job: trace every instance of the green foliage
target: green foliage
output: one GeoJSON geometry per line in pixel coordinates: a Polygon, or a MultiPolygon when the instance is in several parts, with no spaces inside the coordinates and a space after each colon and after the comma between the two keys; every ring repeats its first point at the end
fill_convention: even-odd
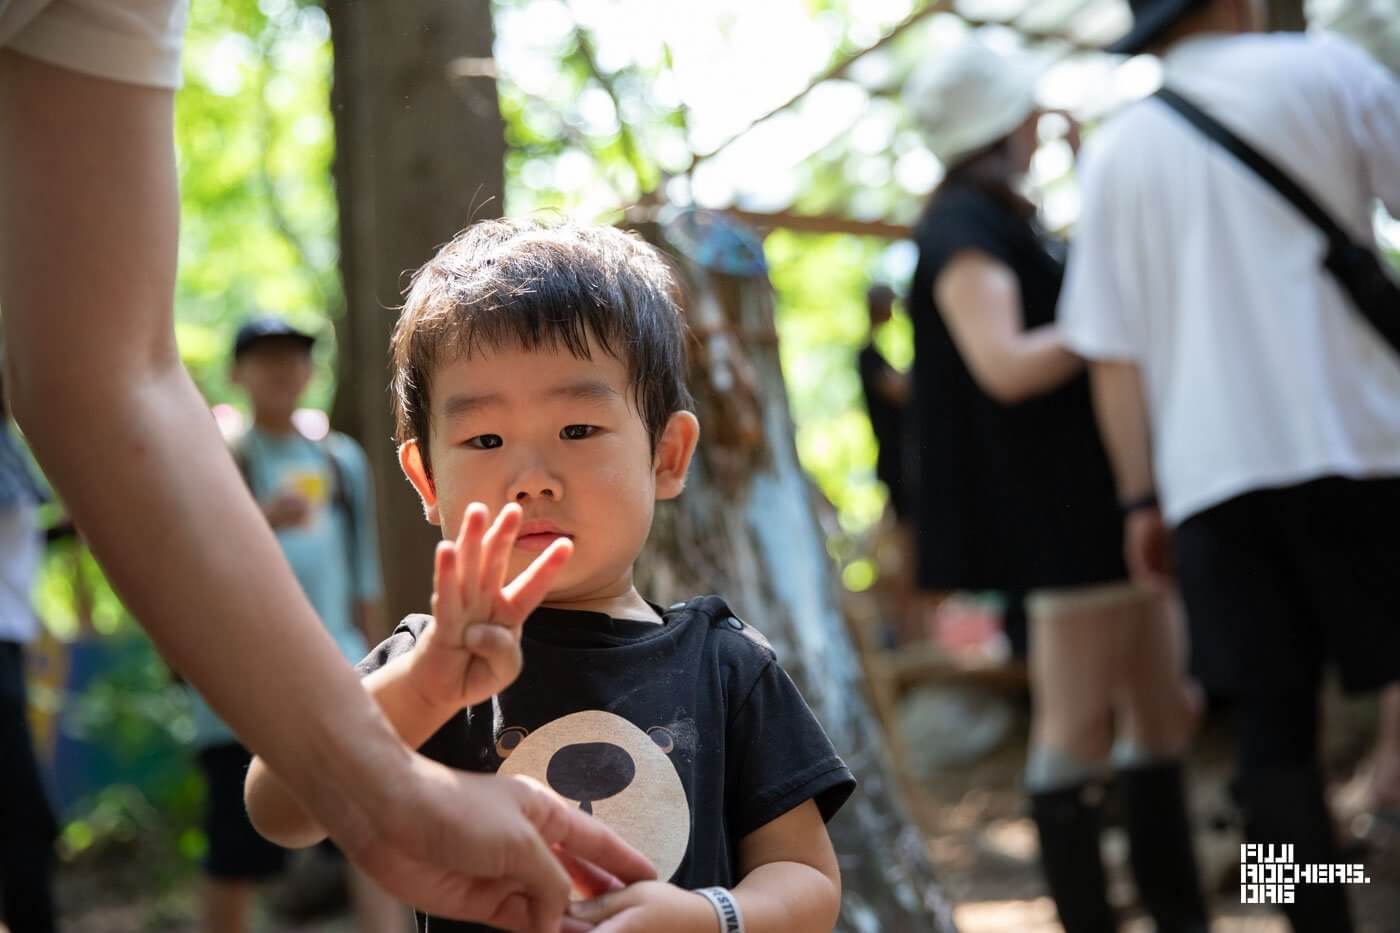
{"type": "Polygon", "coordinates": [[[171,683],[169,671],[146,641],[128,636],[113,643],[119,647],[113,665],[71,702],[64,718],[67,734],[100,750],[89,766],[103,773],[85,778],[103,777],[110,782],[79,802],[62,835],[65,854],[74,858],[93,846],[119,844],[154,835],[170,840],[172,845],[199,854],[203,843],[199,822],[203,785],[192,765],[188,744],[195,731],[183,689],[171,683]]]}
{"type": "MultiPolygon", "coordinates": [[[[177,284],[177,329],[183,358],[211,403],[237,400],[226,377],[232,334],[242,319],[259,309],[283,315],[325,337],[323,354],[334,343],[329,319],[338,314],[342,302],[337,271],[336,207],[330,173],[334,149],[333,125],[328,106],[331,60],[328,25],[322,9],[285,0],[225,0],[192,5],[185,54],[185,85],[177,97],[176,138],[181,184],[181,259],[177,284]]],[[[308,400],[312,405],[327,406],[332,393],[331,366],[321,366],[308,400]]]]}
{"type": "MultiPolygon", "coordinates": [[[[783,367],[797,431],[799,458],[838,509],[842,525],[848,532],[858,532],[879,520],[885,495],[873,478],[876,446],[864,408],[854,356],[870,336],[864,294],[872,279],[879,278],[887,247],[881,241],[836,235],[802,235],[779,231],[770,234],[765,245],[776,295],[783,367]]],[[[906,364],[913,357],[908,322],[898,318],[881,335],[881,346],[896,362],[906,364]]]]}

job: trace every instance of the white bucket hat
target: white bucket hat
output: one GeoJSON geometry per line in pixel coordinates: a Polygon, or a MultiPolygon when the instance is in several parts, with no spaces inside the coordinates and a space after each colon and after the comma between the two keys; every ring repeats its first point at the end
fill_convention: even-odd
{"type": "Polygon", "coordinates": [[[945,167],[999,140],[1019,126],[1035,110],[1036,71],[1024,64],[996,53],[976,39],[969,39],[952,49],[935,53],[931,60],[917,69],[905,87],[902,99],[924,133],[926,144],[945,167]]]}

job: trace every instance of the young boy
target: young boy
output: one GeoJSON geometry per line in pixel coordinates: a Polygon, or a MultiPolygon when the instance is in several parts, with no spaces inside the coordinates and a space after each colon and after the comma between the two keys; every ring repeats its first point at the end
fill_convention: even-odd
{"type": "MultiPolygon", "coordinates": [[[[824,824],[850,795],[855,782],[763,637],[736,617],[718,596],[706,596],[663,609],[637,594],[631,571],[651,527],[654,502],[679,495],[700,431],[685,384],[685,332],[668,270],[656,252],[633,236],[610,228],[489,221],[461,233],[416,274],[393,339],[394,391],[401,465],[446,539],[437,552],[433,616],[411,616],[360,665],[368,688],[406,742],[450,766],[533,778],[606,823],[652,859],[658,878],[573,904],[571,928],[617,931],[796,933],[831,930],[839,911],[839,870],[824,824]]],[[[311,845],[323,832],[258,761],[246,787],[250,813],[261,832],[286,845],[311,845]]],[[[489,929],[420,915],[420,928],[429,933],[489,929]]],[[[526,924],[522,905],[509,901],[492,923],[518,929],[526,924]]],[[[581,888],[599,889],[597,874],[571,863],[581,888]]]]}

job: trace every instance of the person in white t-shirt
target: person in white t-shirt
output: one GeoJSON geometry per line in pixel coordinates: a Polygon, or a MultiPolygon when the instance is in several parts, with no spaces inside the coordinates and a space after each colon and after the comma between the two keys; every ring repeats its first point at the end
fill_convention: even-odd
{"type": "Polygon", "coordinates": [[[411,752],[395,735],[315,615],[236,469],[204,402],[180,362],[172,321],[179,202],[171,126],[187,0],[0,0],[0,300],[7,330],[6,375],[13,408],[38,459],[125,603],[165,656],[308,806],[355,863],[399,898],[436,913],[515,929],[554,930],[569,902],[570,878],[561,860],[571,854],[595,863],[625,882],[650,878],[655,869],[614,833],[540,786],[517,780],[455,772],[411,752]]]}
{"type": "MultiPolygon", "coordinates": [[[[1070,346],[1090,360],[1096,405],[1125,514],[1125,558],[1138,579],[1179,583],[1190,616],[1195,672],[1213,692],[1235,695],[1240,722],[1238,794],[1252,841],[1293,843],[1298,863],[1333,861],[1336,854],[1318,757],[1318,695],[1324,666],[1335,665],[1348,691],[1372,691],[1400,678],[1400,417],[1400,354],[1372,329],[1322,264],[1325,239],[1298,211],[1242,164],[1158,99],[1148,99],[1118,114],[1088,145],[1081,167],[1083,207],[1058,316],[1070,346]]],[[[1134,0],[1135,27],[1114,50],[1164,52],[1164,84],[1222,123],[1297,179],[1356,241],[1371,242],[1374,202],[1400,212],[1400,84],[1385,69],[1340,38],[1256,33],[1262,17],[1252,0],[1134,0]]],[[[1340,885],[1300,885],[1286,911],[1296,930],[1348,930],[1346,893],[1340,885]]]]}

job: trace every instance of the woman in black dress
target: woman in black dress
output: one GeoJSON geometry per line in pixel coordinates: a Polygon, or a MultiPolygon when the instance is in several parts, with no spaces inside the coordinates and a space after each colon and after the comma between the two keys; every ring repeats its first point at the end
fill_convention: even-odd
{"type": "Polygon", "coordinates": [[[1036,207],[1016,190],[1038,143],[1033,78],[973,39],[921,69],[905,96],[947,172],[914,231],[919,257],[908,302],[915,333],[912,414],[918,584],[923,592],[987,589],[1029,593],[1030,663],[1034,709],[1026,781],[1041,842],[1042,867],[1068,933],[1116,930],[1099,853],[1101,787],[1113,752],[1140,899],[1161,931],[1206,931],[1206,920],[1185,808],[1180,761],[1194,723],[1177,632],[1160,595],[1130,582],[1122,557],[1121,521],[1109,464],[1097,433],[1083,364],[1062,344],[1053,323],[1063,270],[1063,247],[1039,228],[1036,207]]]}

